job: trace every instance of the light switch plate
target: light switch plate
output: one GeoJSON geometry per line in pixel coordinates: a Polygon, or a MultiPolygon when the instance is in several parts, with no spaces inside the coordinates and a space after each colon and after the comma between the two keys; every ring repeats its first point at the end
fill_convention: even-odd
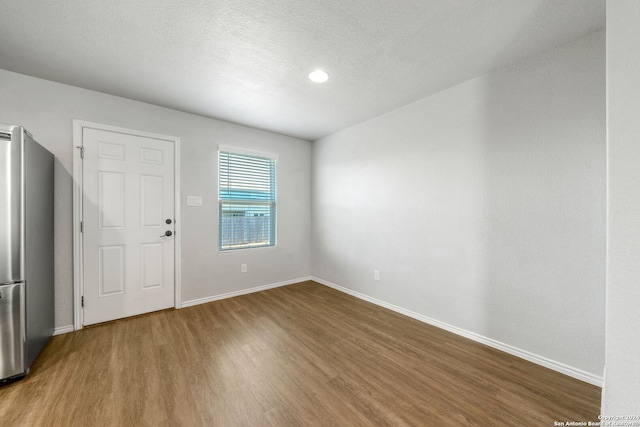
{"type": "Polygon", "coordinates": [[[187,206],[202,206],[203,202],[203,200],[201,196],[187,196],[187,206]]]}

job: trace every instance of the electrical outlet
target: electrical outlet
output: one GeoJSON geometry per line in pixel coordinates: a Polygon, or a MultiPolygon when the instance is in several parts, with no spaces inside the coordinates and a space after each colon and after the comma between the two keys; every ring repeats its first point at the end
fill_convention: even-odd
{"type": "Polygon", "coordinates": [[[247,273],[248,269],[247,271],[247,264],[241,264],[241,273],[247,273]]]}
{"type": "Polygon", "coordinates": [[[380,281],[380,271],[378,270],[374,270],[374,280],[379,281],[380,281]]]}

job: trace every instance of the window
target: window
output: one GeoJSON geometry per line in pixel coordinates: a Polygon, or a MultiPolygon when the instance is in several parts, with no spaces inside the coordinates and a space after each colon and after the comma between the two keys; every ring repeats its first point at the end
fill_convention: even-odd
{"type": "Polygon", "coordinates": [[[219,249],[222,251],[270,246],[274,246],[276,242],[276,156],[263,153],[256,153],[234,148],[220,146],[219,151],[219,249]]]}

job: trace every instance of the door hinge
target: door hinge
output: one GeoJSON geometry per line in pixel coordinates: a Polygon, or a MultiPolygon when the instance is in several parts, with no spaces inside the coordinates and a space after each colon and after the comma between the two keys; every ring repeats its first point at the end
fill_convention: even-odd
{"type": "Polygon", "coordinates": [[[81,299],[81,306],[84,307],[84,296],[82,296],[81,299]]]}
{"type": "Polygon", "coordinates": [[[77,147],[80,151],[80,156],[83,160],[84,156],[84,146],[77,146],[77,147]]]}
{"type": "Polygon", "coordinates": [[[81,221],[80,224],[80,232],[83,233],[83,221],[81,221]]]}

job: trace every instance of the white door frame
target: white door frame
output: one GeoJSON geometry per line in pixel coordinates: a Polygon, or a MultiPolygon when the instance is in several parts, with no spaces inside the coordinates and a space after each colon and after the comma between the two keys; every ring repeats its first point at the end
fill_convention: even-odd
{"type": "Polygon", "coordinates": [[[83,314],[82,301],[84,285],[83,280],[83,242],[81,230],[83,199],[83,167],[80,147],[82,146],[83,129],[88,128],[137,136],[158,139],[173,143],[174,147],[174,165],[175,233],[174,262],[175,266],[174,273],[174,308],[181,308],[182,304],[181,297],[181,193],[180,156],[180,138],[125,128],[74,119],[73,126],[73,252],[74,320],[74,330],[83,329],[83,314]]]}

